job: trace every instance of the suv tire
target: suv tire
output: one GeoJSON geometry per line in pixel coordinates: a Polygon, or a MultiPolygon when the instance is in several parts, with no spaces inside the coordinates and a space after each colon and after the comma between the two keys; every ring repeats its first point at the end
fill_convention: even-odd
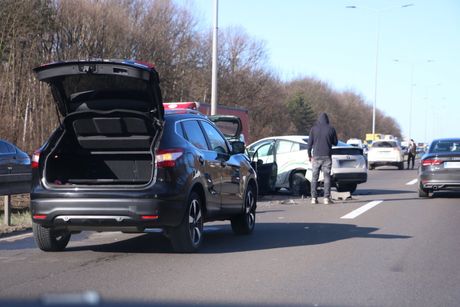
{"type": "Polygon", "coordinates": [[[290,182],[290,190],[292,194],[297,196],[304,195],[309,195],[310,193],[310,184],[309,182],[301,172],[296,172],[291,175],[290,182]]]}
{"type": "Polygon", "coordinates": [[[194,252],[197,251],[201,244],[203,239],[203,222],[202,201],[200,196],[196,192],[192,192],[189,198],[186,212],[180,225],[170,229],[170,238],[174,251],[184,253],[194,252]]]}
{"type": "Polygon", "coordinates": [[[234,233],[240,235],[246,235],[252,233],[255,226],[256,214],[256,199],[255,190],[251,184],[250,184],[247,189],[245,194],[243,212],[236,216],[231,219],[231,226],[234,233]]]}
{"type": "Polygon", "coordinates": [[[429,197],[430,191],[430,190],[422,188],[423,187],[419,186],[419,191],[418,189],[419,194],[419,198],[420,197],[424,198],[429,197]]]}
{"type": "Polygon", "coordinates": [[[47,228],[37,223],[33,223],[32,226],[35,241],[37,245],[41,250],[46,251],[61,251],[65,249],[70,239],[71,235],[70,231],[62,230],[56,230],[52,228],[47,228]]]}

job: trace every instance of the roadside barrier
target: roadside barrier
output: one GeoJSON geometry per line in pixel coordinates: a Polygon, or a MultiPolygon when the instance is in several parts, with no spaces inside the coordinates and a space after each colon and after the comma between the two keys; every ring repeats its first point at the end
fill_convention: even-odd
{"type": "Polygon", "coordinates": [[[11,196],[17,194],[23,194],[30,193],[31,187],[31,173],[10,178],[0,183],[0,195],[3,195],[4,211],[4,225],[11,226],[11,196]]]}

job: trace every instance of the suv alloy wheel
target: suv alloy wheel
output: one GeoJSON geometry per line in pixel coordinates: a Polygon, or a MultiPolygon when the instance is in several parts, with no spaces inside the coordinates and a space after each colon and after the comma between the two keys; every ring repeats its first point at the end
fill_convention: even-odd
{"type": "Polygon", "coordinates": [[[231,223],[232,229],[235,233],[241,235],[250,234],[253,230],[255,226],[256,214],[256,198],[254,189],[252,185],[249,185],[246,191],[245,196],[244,205],[244,209],[243,213],[231,219],[231,223]]]}
{"type": "Polygon", "coordinates": [[[198,193],[192,192],[189,198],[187,210],[180,225],[171,229],[170,236],[173,247],[176,252],[195,252],[200,246],[203,239],[203,224],[202,201],[198,193]]]}

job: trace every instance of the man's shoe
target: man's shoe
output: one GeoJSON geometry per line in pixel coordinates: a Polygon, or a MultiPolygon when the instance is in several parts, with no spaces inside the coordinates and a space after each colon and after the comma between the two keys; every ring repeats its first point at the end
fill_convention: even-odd
{"type": "Polygon", "coordinates": [[[324,202],[325,205],[333,204],[334,202],[333,203],[332,199],[328,198],[324,198],[323,202],[324,202]]]}
{"type": "Polygon", "coordinates": [[[311,200],[311,204],[318,204],[318,202],[317,198],[312,198],[311,200]]]}

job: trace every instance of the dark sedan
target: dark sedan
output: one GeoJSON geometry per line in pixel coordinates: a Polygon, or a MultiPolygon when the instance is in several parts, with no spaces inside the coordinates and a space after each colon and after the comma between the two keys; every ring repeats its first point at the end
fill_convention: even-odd
{"type": "Polygon", "coordinates": [[[429,149],[422,158],[421,161],[418,174],[419,188],[419,197],[429,197],[430,193],[441,190],[460,190],[460,138],[450,138],[448,139],[438,139],[433,141],[430,146],[429,149]]]}
{"type": "Polygon", "coordinates": [[[4,195],[29,192],[30,188],[31,172],[31,163],[30,158],[27,153],[24,152],[14,145],[4,140],[0,140],[0,195],[4,195]]]}

